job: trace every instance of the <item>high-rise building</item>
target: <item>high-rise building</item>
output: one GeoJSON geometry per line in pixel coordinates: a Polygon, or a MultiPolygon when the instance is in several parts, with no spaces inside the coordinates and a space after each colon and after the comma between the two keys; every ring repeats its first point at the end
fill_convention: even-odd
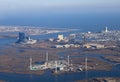
{"type": "Polygon", "coordinates": [[[19,40],[22,41],[25,39],[25,33],[20,32],[19,35],[19,40]]]}
{"type": "Polygon", "coordinates": [[[62,35],[58,35],[58,40],[63,40],[64,38],[64,36],[62,35]]]}
{"type": "Polygon", "coordinates": [[[33,44],[37,42],[37,40],[30,39],[30,37],[26,37],[25,33],[21,32],[19,32],[19,38],[16,43],[29,44],[33,44]]]}
{"type": "Polygon", "coordinates": [[[26,37],[25,38],[25,33],[21,32],[19,32],[19,37],[17,43],[24,42],[26,37]]]}

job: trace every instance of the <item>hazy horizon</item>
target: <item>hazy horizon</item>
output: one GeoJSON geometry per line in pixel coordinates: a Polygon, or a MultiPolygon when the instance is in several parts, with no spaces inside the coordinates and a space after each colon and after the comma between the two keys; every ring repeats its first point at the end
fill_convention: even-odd
{"type": "Polygon", "coordinates": [[[8,25],[27,26],[33,26],[52,27],[57,27],[64,28],[64,27],[71,28],[79,28],[97,27],[105,27],[103,26],[114,27],[119,28],[120,24],[119,25],[120,17],[120,9],[119,11],[120,5],[119,6],[120,1],[118,0],[83,0],[44,0],[34,0],[36,1],[28,0],[23,0],[25,1],[17,0],[0,0],[0,25],[8,25]]]}

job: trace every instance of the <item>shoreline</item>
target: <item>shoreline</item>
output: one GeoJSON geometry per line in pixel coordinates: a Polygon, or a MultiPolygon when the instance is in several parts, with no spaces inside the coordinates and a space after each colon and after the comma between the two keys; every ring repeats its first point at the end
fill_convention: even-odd
{"type": "MultiPolygon", "coordinates": [[[[1,77],[3,75],[7,77],[3,77],[1,80],[4,82],[5,80],[5,82],[9,81],[13,78],[15,79],[11,82],[22,81],[23,81],[23,79],[26,78],[26,82],[27,81],[31,80],[32,77],[32,81],[36,81],[36,80],[34,79],[39,78],[37,81],[42,81],[42,80],[45,81],[54,82],[55,80],[56,79],[60,81],[57,81],[59,82],[70,81],[79,82],[80,80],[80,82],[84,80],[85,78],[86,80],[85,72],[80,72],[76,73],[66,73],[62,74],[58,75],[60,74],[57,75],[46,73],[42,75],[27,74],[18,74],[4,73],[0,73],[1,77]],[[50,75],[49,78],[50,79],[46,79],[46,77],[49,75],[50,75]],[[74,76],[74,77],[71,76],[75,75],[74,76]],[[8,77],[7,79],[5,78],[8,77]],[[20,78],[24,78],[22,79],[20,78]],[[72,78],[69,78],[70,77],[72,78]],[[62,79],[60,80],[59,79],[62,79]]],[[[119,78],[120,76],[120,70],[119,72],[113,71],[114,72],[108,71],[88,71],[87,75],[88,73],[87,79],[91,80],[89,79],[93,79],[97,78],[95,79],[100,78],[109,78],[107,77],[112,78],[119,78]],[[94,75],[97,73],[99,75],[94,75]],[[111,75],[112,72],[113,75],[111,75]],[[105,74],[106,72],[106,76],[105,74]]]]}

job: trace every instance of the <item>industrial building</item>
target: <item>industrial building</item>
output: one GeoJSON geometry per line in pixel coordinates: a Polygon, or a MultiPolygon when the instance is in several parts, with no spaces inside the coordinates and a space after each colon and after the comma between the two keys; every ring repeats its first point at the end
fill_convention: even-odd
{"type": "Polygon", "coordinates": [[[32,64],[32,59],[30,56],[30,67],[29,65],[30,70],[34,70],[32,71],[39,70],[45,70],[50,69],[57,73],[58,72],[72,71],[78,71],[76,70],[82,71],[82,68],[79,66],[74,66],[74,65],[70,63],[70,58],[68,55],[67,60],[50,60],[49,62],[48,58],[49,60],[48,55],[48,53],[46,53],[46,61],[44,63],[40,64],[32,64]]]}
{"type": "Polygon", "coordinates": [[[56,69],[56,68],[60,70],[61,71],[62,71],[67,67],[69,66],[69,59],[68,62],[64,60],[58,60],[48,61],[48,54],[46,54],[46,61],[42,64],[34,64],[33,66],[32,62],[32,58],[30,58],[30,70],[39,70],[52,69],[56,69]]]}
{"type": "Polygon", "coordinates": [[[63,45],[55,45],[54,48],[80,48],[82,46],[78,44],[65,44],[63,45]]]}
{"type": "Polygon", "coordinates": [[[64,40],[64,37],[61,33],[60,35],[59,33],[57,42],[60,42],[64,40]]]}
{"type": "Polygon", "coordinates": [[[88,44],[84,44],[83,47],[86,48],[98,49],[105,48],[105,46],[101,44],[93,43],[86,43],[88,44]]]}
{"type": "Polygon", "coordinates": [[[64,38],[65,37],[61,34],[59,35],[58,36],[58,40],[63,40],[64,38]]]}

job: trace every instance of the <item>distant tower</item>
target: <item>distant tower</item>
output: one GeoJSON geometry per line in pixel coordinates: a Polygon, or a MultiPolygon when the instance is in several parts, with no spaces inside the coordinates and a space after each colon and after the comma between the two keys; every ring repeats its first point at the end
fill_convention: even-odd
{"type": "Polygon", "coordinates": [[[87,62],[88,60],[86,55],[85,62],[85,71],[87,71],[87,62]]]}
{"type": "Polygon", "coordinates": [[[48,64],[48,52],[46,52],[46,62],[45,63],[47,68],[48,64]]]}
{"type": "Polygon", "coordinates": [[[48,64],[48,52],[46,52],[46,61],[48,64]]]}
{"type": "Polygon", "coordinates": [[[32,70],[32,58],[30,56],[30,70],[32,70]]]}
{"type": "Polygon", "coordinates": [[[57,73],[57,69],[58,65],[57,67],[57,61],[55,61],[56,66],[55,71],[55,73],[57,73]]]}
{"type": "Polygon", "coordinates": [[[87,64],[88,60],[87,55],[85,58],[85,77],[87,81],[88,82],[88,75],[87,71],[88,69],[88,65],[87,67],[88,63],[87,64]]]}
{"type": "Polygon", "coordinates": [[[26,38],[25,33],[21,32],[19,32],[19,38],[17,42],[17,43],[24,42],[25,38],[26,38]]]}
{"type": "Polygon", "coordinates": [[[19,34],[19,40],[22,41],[25,39],[25,33],[21,32],[19,34]]]}
{"type": "Polygon", "coordinates": [[[105,32],[108,32],[108,27],[106,27],[105,30],[105,32]]]}
{"type": "Polygon", "coordinates": [[[68,57],[68,67],[70,63],[69,59],[70,61],[69,54],[68,57]]]}
{"type": "Polygon", "coordinates": [[[86,42],[86,37],[87,36],[83,35],[83,44],[87,43],[86,42]]]}

